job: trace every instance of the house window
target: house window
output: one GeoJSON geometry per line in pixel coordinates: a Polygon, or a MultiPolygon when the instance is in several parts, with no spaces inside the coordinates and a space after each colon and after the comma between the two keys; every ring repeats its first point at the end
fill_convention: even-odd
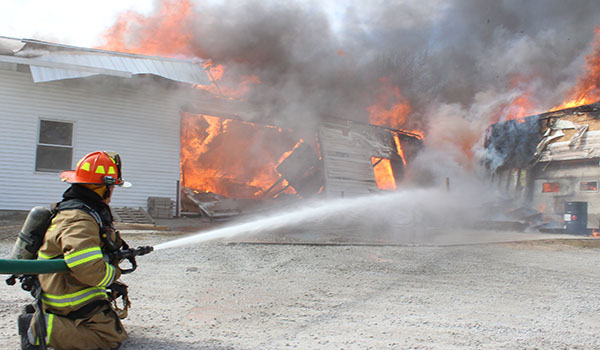
{"type": "Polygon", "coordinates": [[[37,145],[36,162],[36,171],[45,172],[57,172],[72,168],[72,155],[73,123],[44,120],[40,120],[39,136],[37,145]]]}
{"type": "Polygon", "coordinates": [[[542,192],[545,193],[559,192],[560,190],[560,184],[557,182],[544,182],[542,188],[542,192]]]}
{"type": "Polygon", "coordinates": [[[597,192],[598,190],[598,186],[597,181],[581,181],[580,184],[580,191],[585,192],[597,192]]]}

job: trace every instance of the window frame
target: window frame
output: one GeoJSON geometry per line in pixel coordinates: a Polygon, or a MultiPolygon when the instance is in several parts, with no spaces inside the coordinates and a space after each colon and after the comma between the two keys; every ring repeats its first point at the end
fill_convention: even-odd
{"type": "Polygon", "coordinates": [[[597,193],[598,191],[598,181],[596,180],[585,180],[587,181],[581,180],[580,179],[578,188],[579,192],[588,193],[597,193]],[[594,190],[583,190],[582,188],[582,184],[584,183],[595,183],[596,185],[596,189],[594,190]]]}
{"type": "Polygon", "coordinates": [[[548,181],[544,180],[542,183],[541,193],[544,194],[560,193],[562,187],[560,181],[551,181],[553,180],[548,181]],[[558,187],[559,188],[555,191],[545,191],[546,186],[543,186],[547,184],[552,187],[555,187],[552,185],[556,184],[558,187]]]}
{"type": "Polygon", "coordinates": [[[39,117],[37,120],[37,127],[35,149],[35,153],[33,165],[34,169],[34,173],[41,174],[55,174],[59,173],[64,170],[68,170],[72,168],[73,163],[75,136],[76,122],[72,120],[59,119],[53,118],[39,117]],[[69,161],[69,169],[39,169],[38,164],[38,152],[40,146],[53,147],[67,149],[71,149],[71,158],[69,161]],[[42,130],[42,122],[51,122],[69,124],[71,125],[71,145],[65,145],[45,143],[40,143],[40,134],[42,130]]]}

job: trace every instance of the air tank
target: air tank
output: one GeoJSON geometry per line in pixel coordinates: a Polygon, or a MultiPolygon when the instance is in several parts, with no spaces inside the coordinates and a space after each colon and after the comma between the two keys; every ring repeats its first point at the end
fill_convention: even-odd
{"type": "Polygon", "coordinates": [[[30,210],[19,233],[10,257],[12,259],[34,259],[37,257],[37,253],[42,244],[45,232],[49,226],[52,215],[51,211],[47,208],[38,205],[30,210]]]}

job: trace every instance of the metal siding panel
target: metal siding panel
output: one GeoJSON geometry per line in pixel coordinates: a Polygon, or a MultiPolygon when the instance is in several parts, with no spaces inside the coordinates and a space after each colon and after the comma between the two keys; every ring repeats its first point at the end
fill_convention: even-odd
{"type": "Polygon", "coordinates": [[[164,61],[166,62],[159,62],[162,67],[167,73],[167,74],[175,80],[183,80],[187,82],[188,79],[189,81],[189,77],[185,77],[184,74],[180,74],[185,71],[183,70],[185,69],[182,64],[179,64],[175,62],[168,62],[164,61]]]}
{"type": "Polygon", "coordinates": [[[29,66],[32,74],[33,81],[37,83],[59,80],[67,79],[80,78],[92,76],[98,74],[87,72],[79,71],[63,69],[34,66],[29,66]]]}
{"type": "Polygon", "coordinates": [[[122,57],[114,57],[112,61],[113,64],[115,69],[125,71],[127,71],[127,67],[122,57]]]}
{"type": "Polygon", "coordinates": [[[4,174],[0,180],[0,209],[26,210],[36,205],[45,205],[58,200],[67,186],[59,181],[57,173],[35,173],[34,166],[39,118],[74,120],[74,163],[86,153],[98,149],[118,151],[124,159],[123,176],[135,186],[129,189],[117,189],[112,206],[146,207],[147,197],[154,196],[176,198],[176,182],[179,178],[179,154],[180,150],[179,131],[180,118],[176,98],[170,98],[169,92],[156,90],[154,94],[124,87],[102,91],[94,87],[93,91],[56,82],[41,84],[33,84],[28,74],[0,70],[0,118],[6,127],[0,129],[0,172],[4,174]]]}
{"type": "MultiPolygon", "coordinates": [[[[122,56],[101,54],[96,55],[92,54],[70,55],[50,55],[42,56],[36,59],[71,64],[77,64],[91,67],[129,72],[133,74],[152,74],[164,77],[173,80],[192,84],[207,85],[211,84],[209,77],[201,64],[196,63],[189,61],[172,61],[157,59],[126,57],[122,56]]],[[[64,70],[46,71],[50,68],[42,68],[34,74],[34,78],[41,74],[40,72],[45,72],[45,79],[39,81],[47,81],[65,79],[78,77],[79,72],[75,72],[64,70]]],[[[85,72],[80,73],[90,74],[85,72]]]]}
{"type": "Polygon", "coordinates": [[[322,150],[325,175],[325,191],[328,197],[345,197],[366,194],[378,191],[369,154],[367,154],[361,145],[352,143],[350,138],[337,128],[323,126],[319,128],[319,140],[322,150]]]}

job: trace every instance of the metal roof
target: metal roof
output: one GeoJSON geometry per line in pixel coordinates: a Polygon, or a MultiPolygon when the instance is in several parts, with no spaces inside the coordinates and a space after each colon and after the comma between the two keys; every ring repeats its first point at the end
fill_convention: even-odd
{"type": "Polygon", "coordinates": [[[42,56],[36,57],[34,61],[49,62],[65,64],[65,68],[56,68],[37,65],[33,61],[30,65],[34,82],[43,82],[66,79],[86,77],[99,74],[94,72],[84,71],[70,65],[111,70],[117,72],[129,73],[132,75],[147,74],[151,74],[163,77],[170,80],[192,84],[205,85],[211,85],[211,82],[205,70],[201,64],[188,61],[169,61],[154,59],[117,56],[101,54],[57,54],[52,53],[42,56]]]}
{"type": "MultiPolygon", "coordinates": [[[[196,61],[139,55],[63,45],[28,39],[22,39],[23,47],[12,55],[0,54],[0,62],[26,64],[30,66],[33,79],[35,83],[67,79],[82,78],[97,75],[106,75],[124,77],[129,77],[136,75],[150,74],[163,77],[167,79],[179,82],[201,85],[211,85],[211,81],[201,59],[196,61]]],[[[12,39],[14,38],[0,37],[4,39],[12,39]]]]}

